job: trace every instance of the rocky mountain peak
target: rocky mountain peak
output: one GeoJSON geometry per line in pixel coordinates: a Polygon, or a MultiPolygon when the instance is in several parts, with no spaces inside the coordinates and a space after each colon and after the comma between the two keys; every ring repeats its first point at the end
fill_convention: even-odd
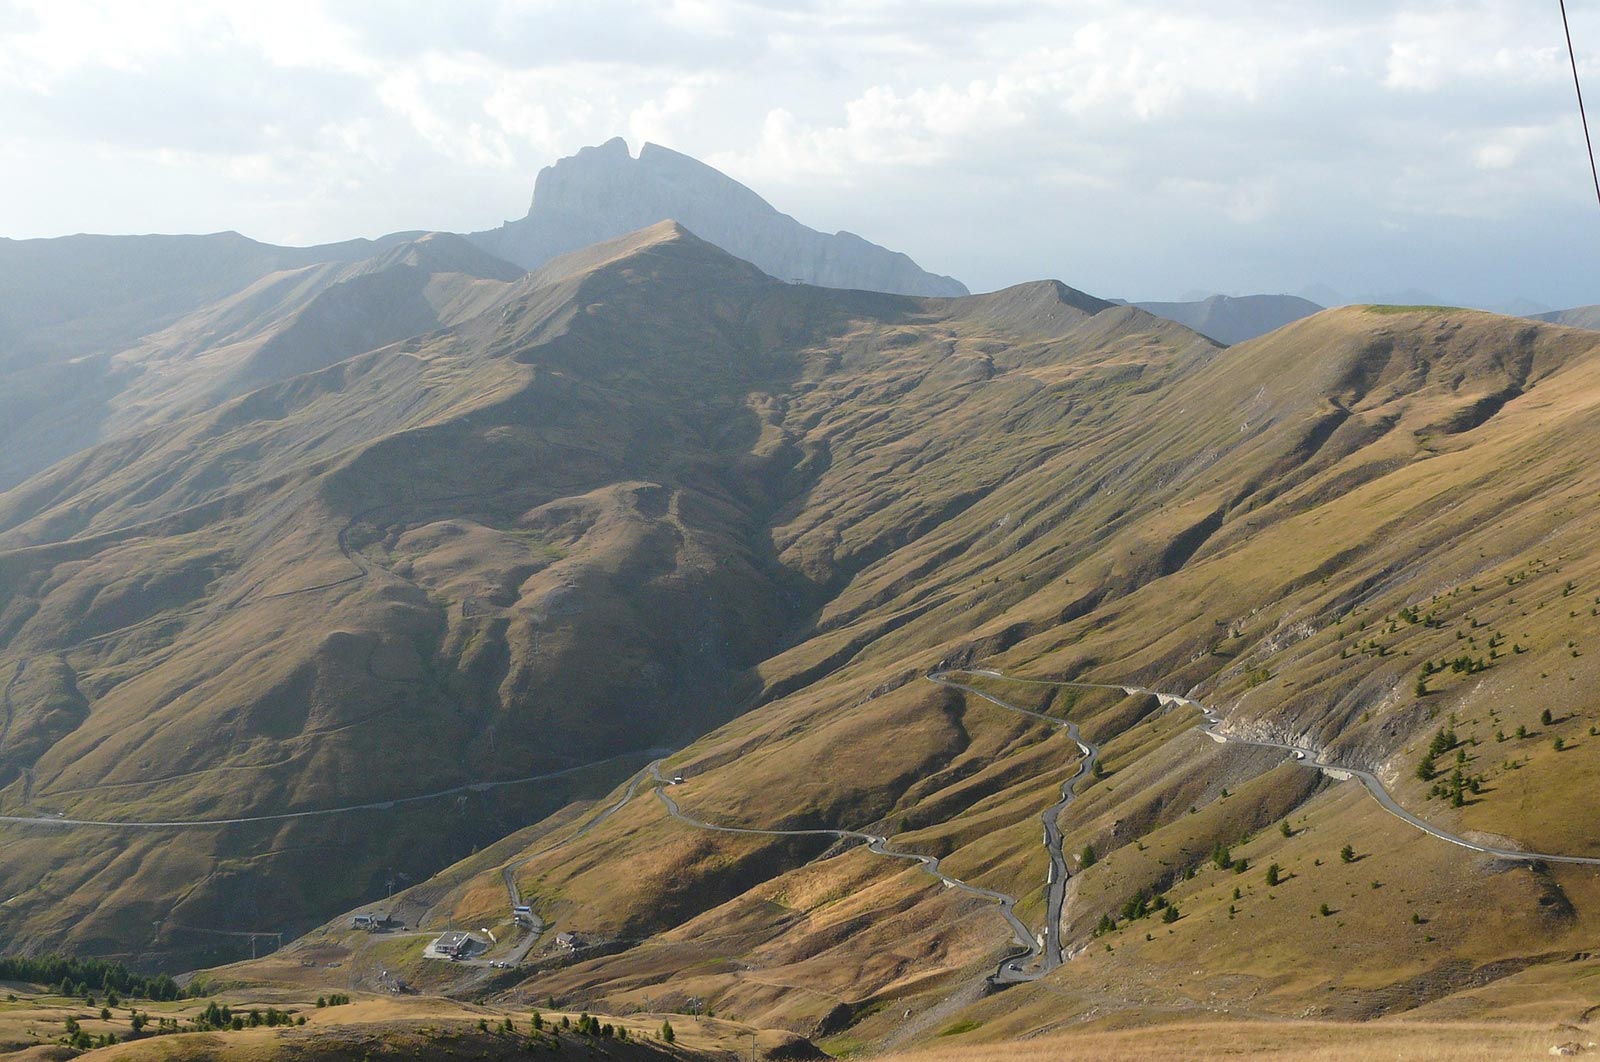
{"type": "Polygon", "coordinates": [[[822,286],[928,296],[967,295],[966,287],[952,278],[928,273],[908,257],[846,232],[827,234],[810,228],[779,211],[746,186],[698,160],[659,145],[646,143],[635,158],[620,137],[586,148],[540,171],[528,216],[493,230],[468,236],[482,248],[527,269],[535,269],[559,255],[644,228],[663,220],[674,219],[702,238],[779,279],[822,286]]]}

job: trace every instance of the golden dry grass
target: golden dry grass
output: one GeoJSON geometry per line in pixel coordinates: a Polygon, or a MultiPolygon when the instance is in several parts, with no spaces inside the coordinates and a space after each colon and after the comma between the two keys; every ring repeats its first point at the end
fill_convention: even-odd
{"type": "MultiPolygon", "coordinates": [[[[533,291],[506,316],[342,366],[185,424],[175,440],[200,458],[108,452],[0,498],[5,545],[46,544],[0,556],[0,576],[30,596],[12,615],[30,706],[27,734],[65,725],[80,693],[88,718],[45,744],[30,799],[111,812],[314,805],[670,740],[687,811],[723,824],[877,829],[980,883],[1014,892],[1036,923],[1044,874],[1037,819],[1078,754],[1046,726],[921,681],[940,660],[1194,692],[1242,727],[1323,746],[1380,768],[1404,803],[1448,826],[1566,850],[1600,851],[1595,820],[1562,812],[1599,772],[1593,701],[1600,557],[1591,520],[1600,384],[1596,336],[1473,312],[1333,310],[1227,351],[1126,307],[1087,313],[1075,293],[1046,283],[947,304],[771,285],[665,230],[533,291]],[[84,647],[75,637],[133,618],[351,574],[330,533],[345,525],[371,575],[320,597],[225,611],[84,647]],[[1420,745],[1453,715],[1481,791],[1454,809],[1413,778],[1420,745]],[[56,540],[173,514],[177,505],[216,504],[145,537],[56,540]],[[1491,666],[1414,688],[1421,663],[1469,653],[1491,666]],[[359,393],[364,414],[334,441],[308,443],[359,393]],[[226,495],[230,460],[254,477],[248,494],[226,495]],[[192,739],[221,727],[230,737],[216,754],[192,739]],[[130,567],[153,573],[145,591],[119,582],[130,567]],[[374,728],[400,732],[374,756],[374,728]]],[[[1062,819],[1071,854],[1093,844],[1101,861],[1076,882],[1066,930],[1079,957],[1043,984],[953,1008],[997,1035],[1024,1035],[1074,1015],[1145,1006],[1367,1017],[1455,999],[1469,1018],[1520,1002],[1465,991],[1579,953],[1599,898],[1586,872],[1499,867],[1415,834],[1353,788],[1193,734],[1193,711],[997,682],[984,687],[1083,722],[1109,768],[1062,819]],[[1162,891],[1184,916],[1095,939],[1093,928],[1138,889],[1162,891]],[[1216,842],[1294,873],[1277,897],[1202,865],[1216,842]],[[1334,866],[1339,842],[1367,855],[1334,866]]],[[[647,792],[598,830],[553,852],[545,830],[466,860],[412,894],[427,918],[487,919],[500,902],[498,867],[528,856],[518,881],[560,927],[649,940],[620,954],[541,974],[531,987],[606,1005],[692,992],[725,1008],[873,1043],[898,1035],[887,1015],[934,1008],[992,967],[1009,935],[984,902],[950,896],[917,871],[820,842],[703,834],[667,819],[647,792]]],[[[301,924],[378,888],[373,872],[404,852],[429,869],[623,777],[632,763],[559,787],[365,822],[235,831],[132,846],[100,835],[22,837],[0,874],[28,940],[181,949],[145,930],[176,896],[186,917],[216,920],[271,881],[269,916],[301,924]]],[[[20,778],[0,804],[22,806],[20,778]]]]}
{"type": "MultiPolygon", "coordinates": [[[[628,1030],[629,1041],[583,1036],[560,1026],[563,1018],[575,1023],[580,1013],[537,1008],[549,1024],[538,1034],[531,1025],[534,1008],[478,1005],[436,997],[357,996],[350,1004],[324,1008],[282,986],[236,987],[214,998],[242,1014],[271,1005],[306,1019],[305,1025],[140,1036],[132,1032],[126,1006],[115,1008],[111,1021],[99,1019],[99,1007],[39,993],[28,985],[1,986],[13,999],[0,1000],[0,1057],[18,1062],[77,1057],[79,1053],[61,1044],[67,1018],[73,1018],[94,1038],[113,1032],[122,1042],[92,1052],[94,1058],[145,1060],[236,1060],[242,1062],[289,1057],[310,1059],[427,1057],[451,1054],[483,1058],[526,1057],[530,1040],[539,1051],[582,1051],[587,1057],[626,1060],[726,1058],[755,1042],[762,1052],[796,1048],[792,1034],[688,1015],[634,1013],[622,1018],[596,1013],[598,1021],[628,1030]],[[671,1047],[656,1037],[666,1019],[672,1022],[677,1041],[671,1047]],[[500,1024],[509,1017],[515,1027],[508,1033],[500,1024]]],[[[163,1004],[130,1001],[142,1014],[185,1022],[197,1015],[210,1000],[163,1004]]]]}
{"type": "Polygon", "coordinates": [[[1457,1059],[1478,1062],[1546,1057],[1551,1046],[1567,1043],[1591,1044],[1595,1031],[1585,1028],[1497,1024],[1385,1022],[1357,1026],[1346,1023],[1283,1022],[1266,1023],[1216,1021],[1197,1024],[1160,1023],[1141,1028],[1110,1031],[1088,1029],[1016,1043],[939,1046],[903,1054],[881,1056],[905,1062],[1032,1062],[1036,1060],[1135,1060],[1157,1062],[1267,1057],[1295,1062],[1361,1062],[1457,1059]]]}

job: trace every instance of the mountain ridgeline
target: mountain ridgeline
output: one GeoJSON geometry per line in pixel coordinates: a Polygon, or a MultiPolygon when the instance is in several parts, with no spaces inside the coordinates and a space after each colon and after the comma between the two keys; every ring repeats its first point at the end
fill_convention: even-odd
{"type": "Polygon", "coordinates": [[[634,159],[621,137],[587,148],[539,172],[528,216],[469,238],[492,254],[532,269],[561,254],[621,236],[664,220],[677,220],[699,236],[781,280],[822,286],[916,295],[957,296],[968,294],[966,287],[953,278],[926,273],[906,255],[888,250],[848,232],[820,233],[777,211],[751,189],[693,158],[647,142],[634,159]]]}
{"type": "Polygon", "coordinates": [[[882,514],[841,535],[840,512],[814,494],[841,451],[796,429],[806,394],[849,384],[863,414],[907,381],[876,366],[905,346],[930,399],[996,374],[994,346],[1038,358],[1049,345],[1086,343],[1104,359],[1131,343],[1202,358],[1212,346],[1175,326],[1048,284],[951,302],[783,284],[669,223],[553,261],[525,278],[452,281],[430,302],[428,280],[389,280],[432,240],[324,285],[264,341],[218,353],[213,387],[183,376],[165,396],[171,416],[84,450],[0,495],[0,573],[6,718],[0,737],[0,812],[110,822],[206,821],[217,825],[177,831],[92,828],[72,837],[29,831],[9,841],[0,886],[20,898],[3,912],[14,940],[154,955],[215,944],[202,931],[232,924],[292,925],[365,896],[378,869],[401,864],[416,876],[547,811],[658,746],[684,744],[761,696],[761,662],[809,635],[819,611],[860,569],[968,502],[972,485],[910,491],[882,482],[854,501],[882,514]],[[387,305],[418,308],[422,334],[348,357],[364,318],[347,311],[317,348],[288,342],[333,294],[374,281],[387,305]],[[309,814],[544,774],[550,783],[425,801],[396,816],[376,806],[342,815],[309,814]],[[278,344],[300,373],[228,398],[278,344]],[[30,888],[71,851],[68,896],[30,888]],[[958,358],[926,360],[932,335],[971,336],[958,358]],[[479,311],[439,330],[441,307],[479,311]],[[119,882],[112,899],[86,886],[105,875],[119,882]],[[215,400],[197,413],[180,410],[200,394],[215,400]]]}
{"type": "MultiPolygon", "coordinates": [[[[0,938],[19,951],[61,950],[171,969],[240,959],[255,933],[293,941],[247,973],[387,990],[397,974],[431,990],[559,999],[605,1013],[708,1008],[847,1048],[957,1031],[1016,1036],[1072,1019],[1207,1011],[1355,1019],[1431,1007],[1458,1019],[1566,1006],[1592,975],[1600,892],[1592,867],[1532,854],[1600,856],[1600,826],[1562,811],[1600,774],[1600,561],[1592,454],[1600,429],[1600,333],[1474,311],[1356,306],[1316,313],[1229,346],[1171,320],[1046,280],[973,296],[799,284],[671,219],[603,239],[545,201],[610,203],[621,185],[561,190],[571,170],[542,178],[533,214],[493,238],[417,234],[290,255],[233,237],[33,248],[119,277],[96,302],[52,303],[46,275],[7,314],[4,371],[34,389],[15,408],[60,431],[12,429],[0,518],[0,938]],[[516,971],[424,960],[422,936],[369,936],[336,914],[381,907],[413,928],[499,927],[498,948],[527,940],[516,971]],[[1379,804],[1356,770],[1410,815],[1465,843],[1450,845],[1379,804]],[[537,910],[544,938],[511,924],[511,898],[537,910]]],[[[677,174],[677,159],[606,144],[582,165],[677,174]]]]}
{"type": "Polygon", "coordinates": [[[1135,304],[1151,313],[1176,321],[1223,343],[1233,344],[1252,339],[1320,311],[1323,307],[1306,299],[1289,295],[1253,295],[1240,297],[1215,295],[1199,301],[1181,302],[1139,302],[1135,304]]]}

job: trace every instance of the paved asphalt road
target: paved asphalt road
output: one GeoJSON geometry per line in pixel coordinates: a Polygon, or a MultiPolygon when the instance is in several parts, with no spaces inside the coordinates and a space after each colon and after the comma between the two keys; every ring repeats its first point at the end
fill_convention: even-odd
{"type": "MultiPolygon", "coordinates": [[[[1508,860],[1600,866],[1600,857],[1547,853],[1504,848],[1477,843],[1433,825],[1399,805],[1376,775],[1365,769],[1337,762],[1312,747],[1238,736],[1222,730],[1225,723],[1218,712],[1189,697],[1132,686],[1036,680],[1006,679],[1012,681],[1068,687],[1120,689],[1129,694],[1144,694],[1159,697],[1164,703],[1191,706],[1202,712],[1205,718],[1198,728],[1221,743],[1230,743],[1277,749],[1296,757],[1296,762],[1308,768],[1322,770],[1337,778],[1342,775],[1359,780],[1383,809],[1430,836],[1472,851],[1508,860]]],[[[985,671],[981,673],[1004,678],[999,672],[985,671]]]]}
{"type": "Polygon", "coordinates": [[[1047,915],[1040,945],[1023,955],[1010,957],[1002,962],[993,978],[998,982],[1007,983],[1037,979],[1061,965],[1063,958],[1060,930],[1070,872],[1062,847],[1063,837],[1059,822],[1061,813],[1076,797],[1076,784],[1091,773],[1101,750],[1083,738],[1077,724],[1016,706],[973,687],[950,680],[948,672],[936,671],[926,676],[929,681],[960,689],[1005,709],[1041,720],[1064,730],[1079,749],[1082,758],[1076,771],[1061,787],[1061,799],[1043,812],[1044,842],[1051,865],[1046,884],[1047,915]],[[1030,969],[1028,960],[1038,958],[1037,964],[1030,969]]]}
{"type": "MultiPolygon", "coordinates": [[[[970,884],[942,872],[939,858],[889,849],[884,835],[841,829],[778,830],[716,825],[685,815],[669,791],[657,759],[633,777],[621,799],[561,844],[582,836],[634,799],[647,774],[661,784],[656,792],[670,816],[697,828],[726,833],[771,836],[822,836],[863,841],[875,855],[916,862],[947,886],[995,902],[1023,951],[1003,959],[991,980],[1000,983],[1029,982],[1045,975],[1064,961],[1060,934],[1069,870],[1062,848],[1059,814],[1076,798],[1075,785],[1091,771],[1101,750],[1082,739],[1076,724],[1016,706],[950,678],[951,671],[937,670],[927,675],[928,680],[968,692],[1002,708],[1042,720],[1065,730],[1082,754],[1078,769],[1062,786],[1060,800],[1043,813],[1044,841],[1051,865],[1046,887],[1047,915],[1044,932],[1036,937],[1016,915],[1017,897],[970,884]]],[[[1204,714],[1199,729],[1216,741],[1282,750],[1305,767],[1360,781],[1383,809],[1430,836],[1469,850],[1501,859],[1600,866],[1600,857],[1522,851],[1480,844],[1438,828],[1401,807],[1373,772],[1333,761],[1312,748],[1227,733],[1219,713],[1186,696],[1126,685],[1010,678],[995,670],[971,669],[965,673],[1036,685],[1115,690],[1158,697],[1164,704],[1192,707],[1204,714]]],[[[190,828],[278,821],[368,810],[387,810],[405,804],[555,778],[632,756],[667,754],[674,750],[649,749],[529,778],[477,783],[432,793],[327,809],[221,819],[150,821],[89,820],[46,816],[0,816],[0,823],[47,827],[190,828]]],[[[522,860],[501,869],[512,904],[520,901],[513,877],[522,860]]],[[[524,956],[542,927],[536,927],[517,948],[524,956]]]]}
{"type": "MultiPolygon", "coordinates": [[[[522,904],[521,895],[515,881],[516,872],[529,861],[580,839],[620,810],[635,797],[639,788],[661,760],[657,760],[635,774],[629,783],[621,799],[587,822],[571,835],[540,851],[507,864],[500,869],[512,908],[522,904]]],[[[522,963],[545,929],[545,922],[535,914],[531,925],[518,923],[523,935],[505,961],[513,966],[522,963]]],[[[650,751],[657,753],[667,753],[675,750],[658,749],[650,751]]]]}

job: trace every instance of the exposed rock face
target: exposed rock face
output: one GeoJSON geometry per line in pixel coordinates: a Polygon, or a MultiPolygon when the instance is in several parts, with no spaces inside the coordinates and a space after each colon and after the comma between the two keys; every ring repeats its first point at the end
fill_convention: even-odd
{"type": "Polygon", "coordinates": [[[1320,311],[1323,307],[1306,299],[1289,295],[1254,295],[1238,297],[1216,295],[1201,301],[1185,302],[1138,302],[1134,304],[1148,312],[1182,324],[1222,343],[1233,344],[1252,339],[1320,311]]]}
{"type": "Polygon", "coordinates": [[[632,232],[664,220],[676,220],[696,235],[780,279],[822,286],[915,295],[954,296],[969,294],[965,286],[952,278],[927,273],[908,257],[846,232],[829,235],[809,228],[777,210],[749,188],[695,159],[647,142],[635,160],[621,137],[587,148],[539,172],[529,215],[493,230],[468,236],[488,252],[532,270],[558,255],[632,232]]]}

